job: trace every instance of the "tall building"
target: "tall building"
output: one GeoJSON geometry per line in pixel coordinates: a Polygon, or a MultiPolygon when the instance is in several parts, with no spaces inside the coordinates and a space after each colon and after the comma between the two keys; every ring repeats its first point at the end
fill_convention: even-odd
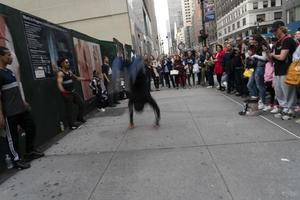
{"type": "Polygon", "coordinates": [[[157,30],[157,25],[155,12],[154,5],[154,0],[143,0],[145,1],[137,0],[128,0],[128,6],[129,18],[131,29],[131,35],[134,48],[138,53],[142,55],[147,54],[152,54],[156,56],[160,53],[159,45],[159,40],[157,30]]]}
{"type": "Polygon", "coordinates": [[[172,44],[171,47],[171,52],[174,53],[176,52],[177,46],[176,37],[177,29],[183,26],[182,10],[181,1],[182,0],[168,0],[168,4],[169,16],[170,29],[171,33],[170,34],[171,40],[170,40],[172,44]]]}
{"type": "Polygon", "coordinates": [[[184,30],[185,40],[185,44],[187,48],[191,48],[192,28],[192,18],[194,10],[194,1],[192,0],[182,0],[182,12],[183,20],[184,30]]]}
{"type": "Polygon", "coordinates": [[[194,6],[195,4],[194,11],[192,19],[192,35],[191,42],[192,48],[198,48],[200,44],[199,38],[200,34],[200,30],[202,30],[202,12],[201,5],[199,0],[194,0],[194,6]]]}
{"type": "Polygon", "coordinates": [[[291,31],[293,31],[297,30],[300,26],[300,1],[298,0],[287,0],[283,1],[283,8],[285,9],[286,13],[284,16],[287,23],[288,27],[291,31]]]}
{"type": "Polygon", "coordinates": [[[271,24],[275,21],[279,20],[283,20],[283,13],[282,0],[223,0],[215,0],[216,11],[217,19],[217,27],[218,41],[223,42],[225,38],[240,36],[245,37],[257,32],[263,34],[268,34],[271,28],[271,24]]]}
{"type": "Polygon", "coordinates": [[[138,54],[153,53],[157,53],[159,49],[157,39],[157,30],[156,19],[153,0],[96,0],[87,0],[83,1],[77,0],[65,0],[55,1],[55,5],[52,1],[28,0],[1,0],[1,3],[29,13],[65,27],[76,30],[101,40],[106,40],[110,41],[114,38],[117,38],[120,42],[132,45],[138,54]]]}

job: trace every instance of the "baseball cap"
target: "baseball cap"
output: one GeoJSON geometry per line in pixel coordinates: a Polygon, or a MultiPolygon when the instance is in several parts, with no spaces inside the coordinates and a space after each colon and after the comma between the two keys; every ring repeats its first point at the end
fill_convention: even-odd
{"type": "Polygon", "coordinates": [[[271,32],[276,32],[278,28],[283,27],[281,26],[285,26],[285,23],[282,21],[277,21],[273,23],[272,26],[271,32]]]}

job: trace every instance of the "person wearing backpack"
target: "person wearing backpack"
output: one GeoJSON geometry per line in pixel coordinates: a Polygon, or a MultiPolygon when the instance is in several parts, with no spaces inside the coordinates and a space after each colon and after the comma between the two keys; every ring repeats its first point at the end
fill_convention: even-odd
{"type": "Polygon", "coordinates": [[[272,24],[272,32],[277,36],[278,40],[274,47],[274,51],[269,56],[273,58],[274,62],[275,75],[274,79],[275,85],[275,93],[279,104],[282,109],[279,113],[275,114],[275,118],[280,118],[284,120],[290,120],[295,116],[293,108],[295,107],[296,103],[296,87],[294,86],[287,85],[285,82],[286,77],[289,67],[292,62],[292,57],[297,47],[297,44],[295,40],[287,35],[288,30],[283,21],[277,21],[272,24]]]}

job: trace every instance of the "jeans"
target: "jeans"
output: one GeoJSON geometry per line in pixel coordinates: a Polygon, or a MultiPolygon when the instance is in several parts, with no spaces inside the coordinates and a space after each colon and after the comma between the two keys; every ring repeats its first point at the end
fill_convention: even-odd
{"type": "Polygon", "coordinates": [[[234,73],[235,83],[235,87],[237,92],[242,95],[246,93],[244,88],[243,75],[243,70],[244,72],[243,68],[236,68],[234,71],[235,75],[234,73]]]}
{"type": "Polygon", "coordinates": [[[164,74],[164,78],[166,82],[166,86],[169,88],[171,88],[171,87],[170,80],[174,89],[175,87],[174,77],[171,75],[170,76],[170,72],[165,72],[164,74]]]}
{"type": "Polygon", "coordinates": [[[250,78],[248,83],[247,86],[250,93],[250,96],[258,97],[259,96],[261,101],[265,104],[266,102],[265,103],[266,90],[264,82],[264,74],[265,68],[263,67],[257,67],[250,78]]]}

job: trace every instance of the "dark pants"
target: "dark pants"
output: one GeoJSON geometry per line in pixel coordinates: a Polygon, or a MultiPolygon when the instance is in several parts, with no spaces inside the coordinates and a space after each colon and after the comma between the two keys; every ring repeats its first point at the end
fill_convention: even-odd
{"type": "Polygon", "coordinates": [[[194,87],[195,85],[195,74],[191,72],[189,73],[191,74],[188,74],[188,78],[187,76],[189,86],[191,86],[191,81],[190,80],[192,77],[193,85],[194,87]]]}
{"type": "MultiPolygon", "coordinates": [[[[160,110],[156,102],[151,95],[151,94],[148,95],[143,99],[137,101],[142,101],[138,103],[148,104],[147,103],[153,108],[155,115],[156,119],[160,119],[160,110]]],[[[137,100],[131,99],[129,99],[128,105],[129,109],[130,119],[130,124],[133,124],[133,116],[134,106],[134,102],[135,104],[137,100]]]]}
{"type": "Polygon", "coordinates": [[[82,99],[77,93],[73,92],[69,95],[70,96],[64,97],[64,100],[66,108],[66,113],[68,124],[70,127],[73,126],[75,121],[74,118],[73,106],[74,104],[78,106],[78,111],[77,120],[83,120],[84,104],[82,99]]]}
{"type": "Polygon", "coordinates": [[[159,80],[160,78],[160,83],[162,86],[163,88],[165,84],[164,83],[164,73],[162,71],[160,74],[159,80]]]}
{"type": "Polygon", "coordinates": [[[156,89],[159,89],[159,77],[157,77],[154,75],[153,74],[154,85],[156,89]]]}
{"type": "Polygon", "coordinates": [[[234,72],[230,72],[228,73],[227,74],[227,82],[228,86],[227,87],[227,92],[229,93],[233,91],[234,89],[234,80],[235,82],[234,76],[234,72]]]}
{"type": "Polygon", "coordinates": [[[164,74],[164,78],[166,82],[166,87],[167,85],[170,89],[171,88],[170,81],[171,81],[173,88],[175,88],[175,84],[173,76],[171,76],[169,72],[165,72],[164,74]]]}
{"type": "Polygon", "coordinates": [[[197,79],[197,85],[200,85],[201,84],[202,72],[200,69],[199,72],[197,73],[197,77],[198,81],[197,79]]]}
{"type": "Polygon", "coordinates": [[[217,75],[217,80],[219,85],[219,89],[222,89],[223,88],[222,83],[222,74],[217,74],[216,77],[217,75]]]}
{"type": "MultiPolygon", "coordinates": [[[[19,152],[19,146],[18,148],[19,140],[19,131],[18,126],[19,126],[25,131],[26,135],[26,153],[30,153],[34,148],[34,145],[36,133],[36,129],[35,124],[31,115],[30,112],[27,111],[13,116],[8,117],[7,119],[9,127],[9,131],[8,129],[7,131],[9,135],[10,133],[14,148],[18,154],[19,152]]],[[[16,156],[13,154],[12,152],[12,156],[16,156]]]]}
{"type": "Polygon", "coordinates": [[[273,105],[275,102],[275,90],[274,90],[272,81],[268,81],[270,82],[265,82],[266,90],[269,94],[270,95],[269,104],[273,105]]]}
{"type": "Polygon", "coordinates": [[[244,86],[245,84],[243,82],[243,72],[244,72],[243,68],[236,68],[234,71],[235,87],[236,91],[240,94],[242,95],[245,94],[245,90],[244,86]]]}
{"type": "Polygon", "coordinates": [[[213,74],[214,76],[213,68],[212,67],[208,67],[207,74],[207,81],[208,79],[209,86],[214,86],[214,79],[213,74]]]}
{"type": "Polygon", "coordinates": [[[175,76],[176,87],[178,88],[179,86],[180,83],[182,87],[185,87],[186,85],[186,77],[185,73],[178,73],[180,74],[175,76]]]}

